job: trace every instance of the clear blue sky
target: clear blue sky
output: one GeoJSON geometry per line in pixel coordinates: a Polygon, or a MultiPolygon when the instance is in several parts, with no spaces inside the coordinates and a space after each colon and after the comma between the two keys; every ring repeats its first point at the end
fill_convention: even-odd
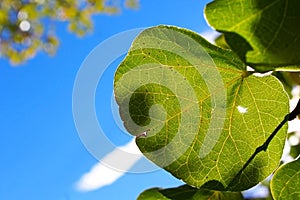
{"type": "MultiPolygon", "coordinates": [[[[0,59],[0,131],[1,135],[0,146],[0,199],[11,200],[63,200],[134,199],[144,190],[151,187],[171,187],[180,184],[177,180],[162,170],[141,174],[126,174],[113,184],[91,192],[78,192],[74,185],[84,173],[88,172],[97,161],[85,148],[80,140],[74,123],[72,111],[72,99],[73,85],[78,71],[83,61],[92,49],[106,39],[113,35],[133,28],[146,27],[162,24],[174,25],[190,29],[197,32],[203,32],[209,29],[203,15],[204,6],[209,0],[167,0],[163,1],[141,1],[139,10],[123,10],[121,14],[114,16],[107,16],[101,15],[94,17],[95,32],[82,38],[78,38],[67,31],[66,23],[58,23],[56,29],[61,42],[57,54],[53,57],[40,53],[33,59],[21,66],[16,67],[10,66],[8,62],[0,59]]],[[[102,83],[106,89],[97,90],[97,113],[105,131],[113,133],[110,137],[116,144],[123,144],[127,139],[120,141],[117,133],[121,132],[114,123],[112,114],[100,110],[110,104],[105,104],[111,95],[114,68],[110,68],[105,74],[102,83]]]]}

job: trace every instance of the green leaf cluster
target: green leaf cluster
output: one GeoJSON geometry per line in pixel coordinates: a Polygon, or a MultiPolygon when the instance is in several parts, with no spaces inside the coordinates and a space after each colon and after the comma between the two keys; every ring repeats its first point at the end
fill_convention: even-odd
{"type": "MultiPolygon", "coordinates": [[[[215,0],[206,6],[205,15],[209,24],[222,34],[216,40],[216,46],[209,43],[197,33],[181,28],[170,26],[159,26],[145,29],[134,41],[126,57],[116,71],[114,84],[115,94],[121,117],[128,132],[135,136],[143,132],[147,133],[147,137],[136,137],[136,143],[145,156],[156,164],[187,184],[178,188],[166,189],[152,188],[142,193],[137,199],[244,199],[239,192],[248,189],[261,182],[276,170],[279,166],[287,134],[287,124],[277,130],[277,126],[287,121],[289,110],[289,98],[287,94],[300,80],[299,75],[300,65],[300,30],[298,24],[300,20],[300,2],[296,0],[259,0],[247,1],[215,0]],[[271,138],[266,150],[257,152],[258,148],[267,141],[271,138]],[[263,76],[260,72],[273,72],[263,76]],[[254,155],[254,159],[248,159],[254,155]]],[[[275,173],[271,183],[271,191],[274,199],[295,199],[299,199],[299,160],[282,166],[275,173]]],[[[299,155],[299,150],[293,149],[294,158],[299,155]]],[[[300,109],[294,111],[300,114],[300,109]]]]}

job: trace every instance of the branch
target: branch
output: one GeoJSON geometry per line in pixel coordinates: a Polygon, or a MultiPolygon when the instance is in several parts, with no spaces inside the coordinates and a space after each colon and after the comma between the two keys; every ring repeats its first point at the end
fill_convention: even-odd
{"type": "Polygon", "coordinates": [[[294,119],[299,115],[300,115],[300,98],[296,106],[292,112],[286,115],[279,125],[276,128],[263,144],[257,148],[256,149],[255,151],[243,166],[236,176],[233,179],[227,187],[227,189],[230,187],[237,177],[239,177],[245,169],[255,157],[258,153],[262,152],[267,150],[268,146],[277,133],[282,127],[285,123],[294,119]]]}
{"type": "Polygon", "coordinates": [[[300,115],[300,98],[294,110],[289,114],[287,115],[289,115],[289,119],[288,120],[290,121],[294,119],[299,115],[300,115]]]}

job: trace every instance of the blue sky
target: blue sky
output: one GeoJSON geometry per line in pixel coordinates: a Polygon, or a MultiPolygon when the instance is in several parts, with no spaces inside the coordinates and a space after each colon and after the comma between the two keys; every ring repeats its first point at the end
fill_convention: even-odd
{"type": "MultiPolygon", "coordinates": [[[[72,110],[72,93],[77,74],[83,61],[97,45],[113,35],[134,28],[147,27],[162,24],[174,25],[190,29],[197,32],[207,32],[209,28],[203,16],[204,5],[210,1],[198,0],[181,1],[177,0],[167,0],[163,1],[141,1],[139,10],[123,10],[121,14],[113,16],[101,15],[94,17],[94,32],[80,39],[68,32],[66,23],[57,23],[56,31],[61,42],[57,53],[53,58],[41,53],[33,59],[18,67],[13,67],[5,60],[0,60],[0,89],[1,93],[0,104],[0,131],[1,135],[0,146],[0,199],[15,200],[23,199],[38,200],[85,200],[108,199],[135,199],[141,191],[151,187],[169,187],[176,186],[181,183],[163,170],[139,174],[127,173],[110,185],[89,191],[79,191],[76,185],[83,175],[87,173],[97,164],[98,160],[89,153],[82,143],[75,126],[72,110]]],[[[110,140],[116,145],[124,145],[132,139],[118,127],[110,110],[111,104],[112,84],[114,71],[121,59],[117,59],[105,72],[98,86],[96,96],[96,107],[98,120],[110,140]]],[[[103,155],[111,153],[112,149],[103,149],[103,155]]]]}

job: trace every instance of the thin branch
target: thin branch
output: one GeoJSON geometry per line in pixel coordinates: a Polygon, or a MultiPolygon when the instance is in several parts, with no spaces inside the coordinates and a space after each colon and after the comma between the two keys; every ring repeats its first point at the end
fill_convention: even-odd
{"type": "Polygon", "coordinates": [[[234,182],[237,176],[238,178],[250,163],[256,156],[259,153],[267,150],[268,146],[277,133],[282,127],[285,123],[294,119],[299,115],[300,115],[300,98],[296,106],[292,112],[286,115],[279,125],[276,128],[263,144],[257,148],[256,149],[255,151],[243,166],[238,173],[227,187],[227,188],[231,186],[233,182],[233,180],[234,182]]]}
{"type": "Polygon", "coordinates": [[[294,119],[299,115],[300,115],[300,98],[295,108],[289,115],[289,119],[288,120],[290,121],[294,119]]]}

